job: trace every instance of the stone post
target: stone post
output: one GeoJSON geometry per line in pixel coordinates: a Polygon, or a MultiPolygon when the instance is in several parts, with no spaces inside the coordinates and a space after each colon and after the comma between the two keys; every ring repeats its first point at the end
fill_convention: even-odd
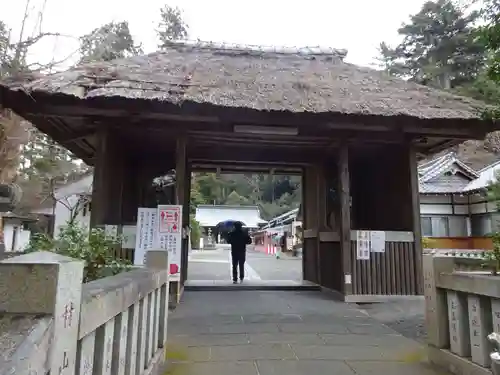
{"type": "Polygon", "coordinates": [[[437,289],[437,279],[440,272],[451,272],[454,267],[454,262],[453,258],[443,257],[435,257],[432,255],[423,255],[423,262],[424,284],[426,326],[428,334],[427,340],[428,344],[438,348],[448,348],[450,343],[447,300],[446,290],[437,289]]]}
{"type": "Polygon", "coordinates": [[[50,349],[50,354],[48,368],[51,374],[66,375],[75,375],[75,369],[79,322],[82,293],[83,273],[84,263],[79,261],[50,252],[36,252],[4,260],[0,264],[0,311],[11,314],[27,314],[52,316],[53,337],[50,349]]]}
{"type": "MultiPolygon", "coordinates": [[[[167,325],[168,317],[169,295],[169,283],[168,281],[160,288],[160,306],[158,331],[157,335],[158,347],[162,348],[166,347],[167,339],[167,325]]],[[[146,253],[145,260],[145,264],[147,268],[165,270],[169,273],[168,252],[164,250],[151,250],[146,253]]]]}

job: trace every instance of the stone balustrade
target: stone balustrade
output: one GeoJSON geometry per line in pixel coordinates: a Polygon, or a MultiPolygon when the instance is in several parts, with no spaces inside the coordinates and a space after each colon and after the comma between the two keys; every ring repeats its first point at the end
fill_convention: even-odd
{"type": "Polygon", "coordinates": [[[430,362],[443,368],[455,374],[472,374],[476,375],[497,373],[496,364],[491,362],[491,354],[496,349],[488,337],[493,332],[500,332],[500,276],[493,276],[488,270],[481,270],[484,259],[468,259],[428,254],[423,257],[424,284],[426,304],[426,321],[428,337],[428,352],[430,362]]]}
{"type": "Polygon", "coordinates": [[[155,375],[164,372],[168,311],[168,266],[167,251],[149,251],[146,256],[146,267],[125,272],[118,275],[83,284],[83,262],[48,252],[37,252],[3,260],[0,265],[0,374],[39,375],[53,374],[60,375],[155,375]]]}

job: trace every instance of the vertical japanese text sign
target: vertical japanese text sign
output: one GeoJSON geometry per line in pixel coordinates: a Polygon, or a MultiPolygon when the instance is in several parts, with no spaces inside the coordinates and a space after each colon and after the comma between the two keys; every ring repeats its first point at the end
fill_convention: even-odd
{"type": "Polygon", "coordinates": [[[158,244],[160,249],[168,250],[169,254],[169,272],[171,281],[180,281],[182,238],[182,205],[158,205],[158,244]]]}

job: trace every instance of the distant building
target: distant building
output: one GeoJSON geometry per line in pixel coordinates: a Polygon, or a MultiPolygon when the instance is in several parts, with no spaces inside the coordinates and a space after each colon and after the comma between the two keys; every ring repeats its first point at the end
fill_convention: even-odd
{"type": "Polygon", "coordinates": [[[243,223],[243,225],[251,231],[260,228],[268,222],[261,218],[260,210],[258,206],[252,205],[243,205],[239,206],[235,205],[197,205],[195,219],[198,221],[202,231],[203,242],[206,247],[221,242],[222,228],[220,224],[229,221],[239,221],[243,223]]]}
{"type": "MultiPolygon", "coordinates": [[[[478,248],[491,247],[491,241],[484,238],[487,234],[500,231],[500,214],[497,207],[497,202],[487,199],[487,188],[496,178],[497,173],[500,173],[500,160],[478,171],[474,170],[458,159],[455,153],[451,152],[439,157],[421,163],[418,169],[419,179],[421,224],[422,236],[436,239],[437,246],[450,248],[459,247],[478,248]]],[[[298,220],[297,216],[299,213],[297,209],[278,216],[270,220],[265,228],[269,233],[282,232],[290,228],[290,223],[298,220]]]]}
{"type": "Polygon", "coordinates": [[[497,207],[497,202],[489,200],[487,196],[487,188],[496,178],[496,173],[500,172],[500,162],[496,162],[478,171],[473,170],[458,159],[454,153],[449,153],[438,158],[422,163],[419,167],[420,203],[422,235],[428,237],[481,237],[493,232],[500,231],[500,214],[497,207]]]}
{"type": "Polygon", "coordinates": [[[48,216],[53,216],[53,234],[59,233],[61,227],[63,227],[73,215],[76,223],[87,227],[90,225],[91,203],[91,198],[93,175],[89,173],[76,180],[65,185],[57,189],[54,194],[54,198],[43,203],[41,207],[31,210],[33,214],[48,216]]]}
{"type": "Polygon", "coordinates": [[[2,221],[5,251],[6,252],[20,252],[25,250],[30,242],[31,232],[29,228],[29,224],[36,221],[34,218],[17,215],[10,212],[2,213],[2,221]]]}

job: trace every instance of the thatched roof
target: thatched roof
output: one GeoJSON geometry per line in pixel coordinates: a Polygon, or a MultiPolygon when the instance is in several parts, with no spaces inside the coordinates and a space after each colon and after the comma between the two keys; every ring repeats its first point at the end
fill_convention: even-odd
{"type": "Polygon", "coordinates": [[[92,63],[73,68],[67,71],[46,76],[24,77],[23,82],[5,82],[1,85],[11,90],[22,90],[29,94],[40,92],[71,95],[84,99],[115,97],[167,102],[180,105],[184,103],[209,104],[218,106],[248,108],[265,111],[279,111],[351,114],[389,116],[401,115],[425,119],[477,119],[482,103],[428,87],[390,77],[382,72],[342,62],[347,51],[330,49],[272,49],[199,43],[173,43],[166,51],[107,62],[92,63]]]}

